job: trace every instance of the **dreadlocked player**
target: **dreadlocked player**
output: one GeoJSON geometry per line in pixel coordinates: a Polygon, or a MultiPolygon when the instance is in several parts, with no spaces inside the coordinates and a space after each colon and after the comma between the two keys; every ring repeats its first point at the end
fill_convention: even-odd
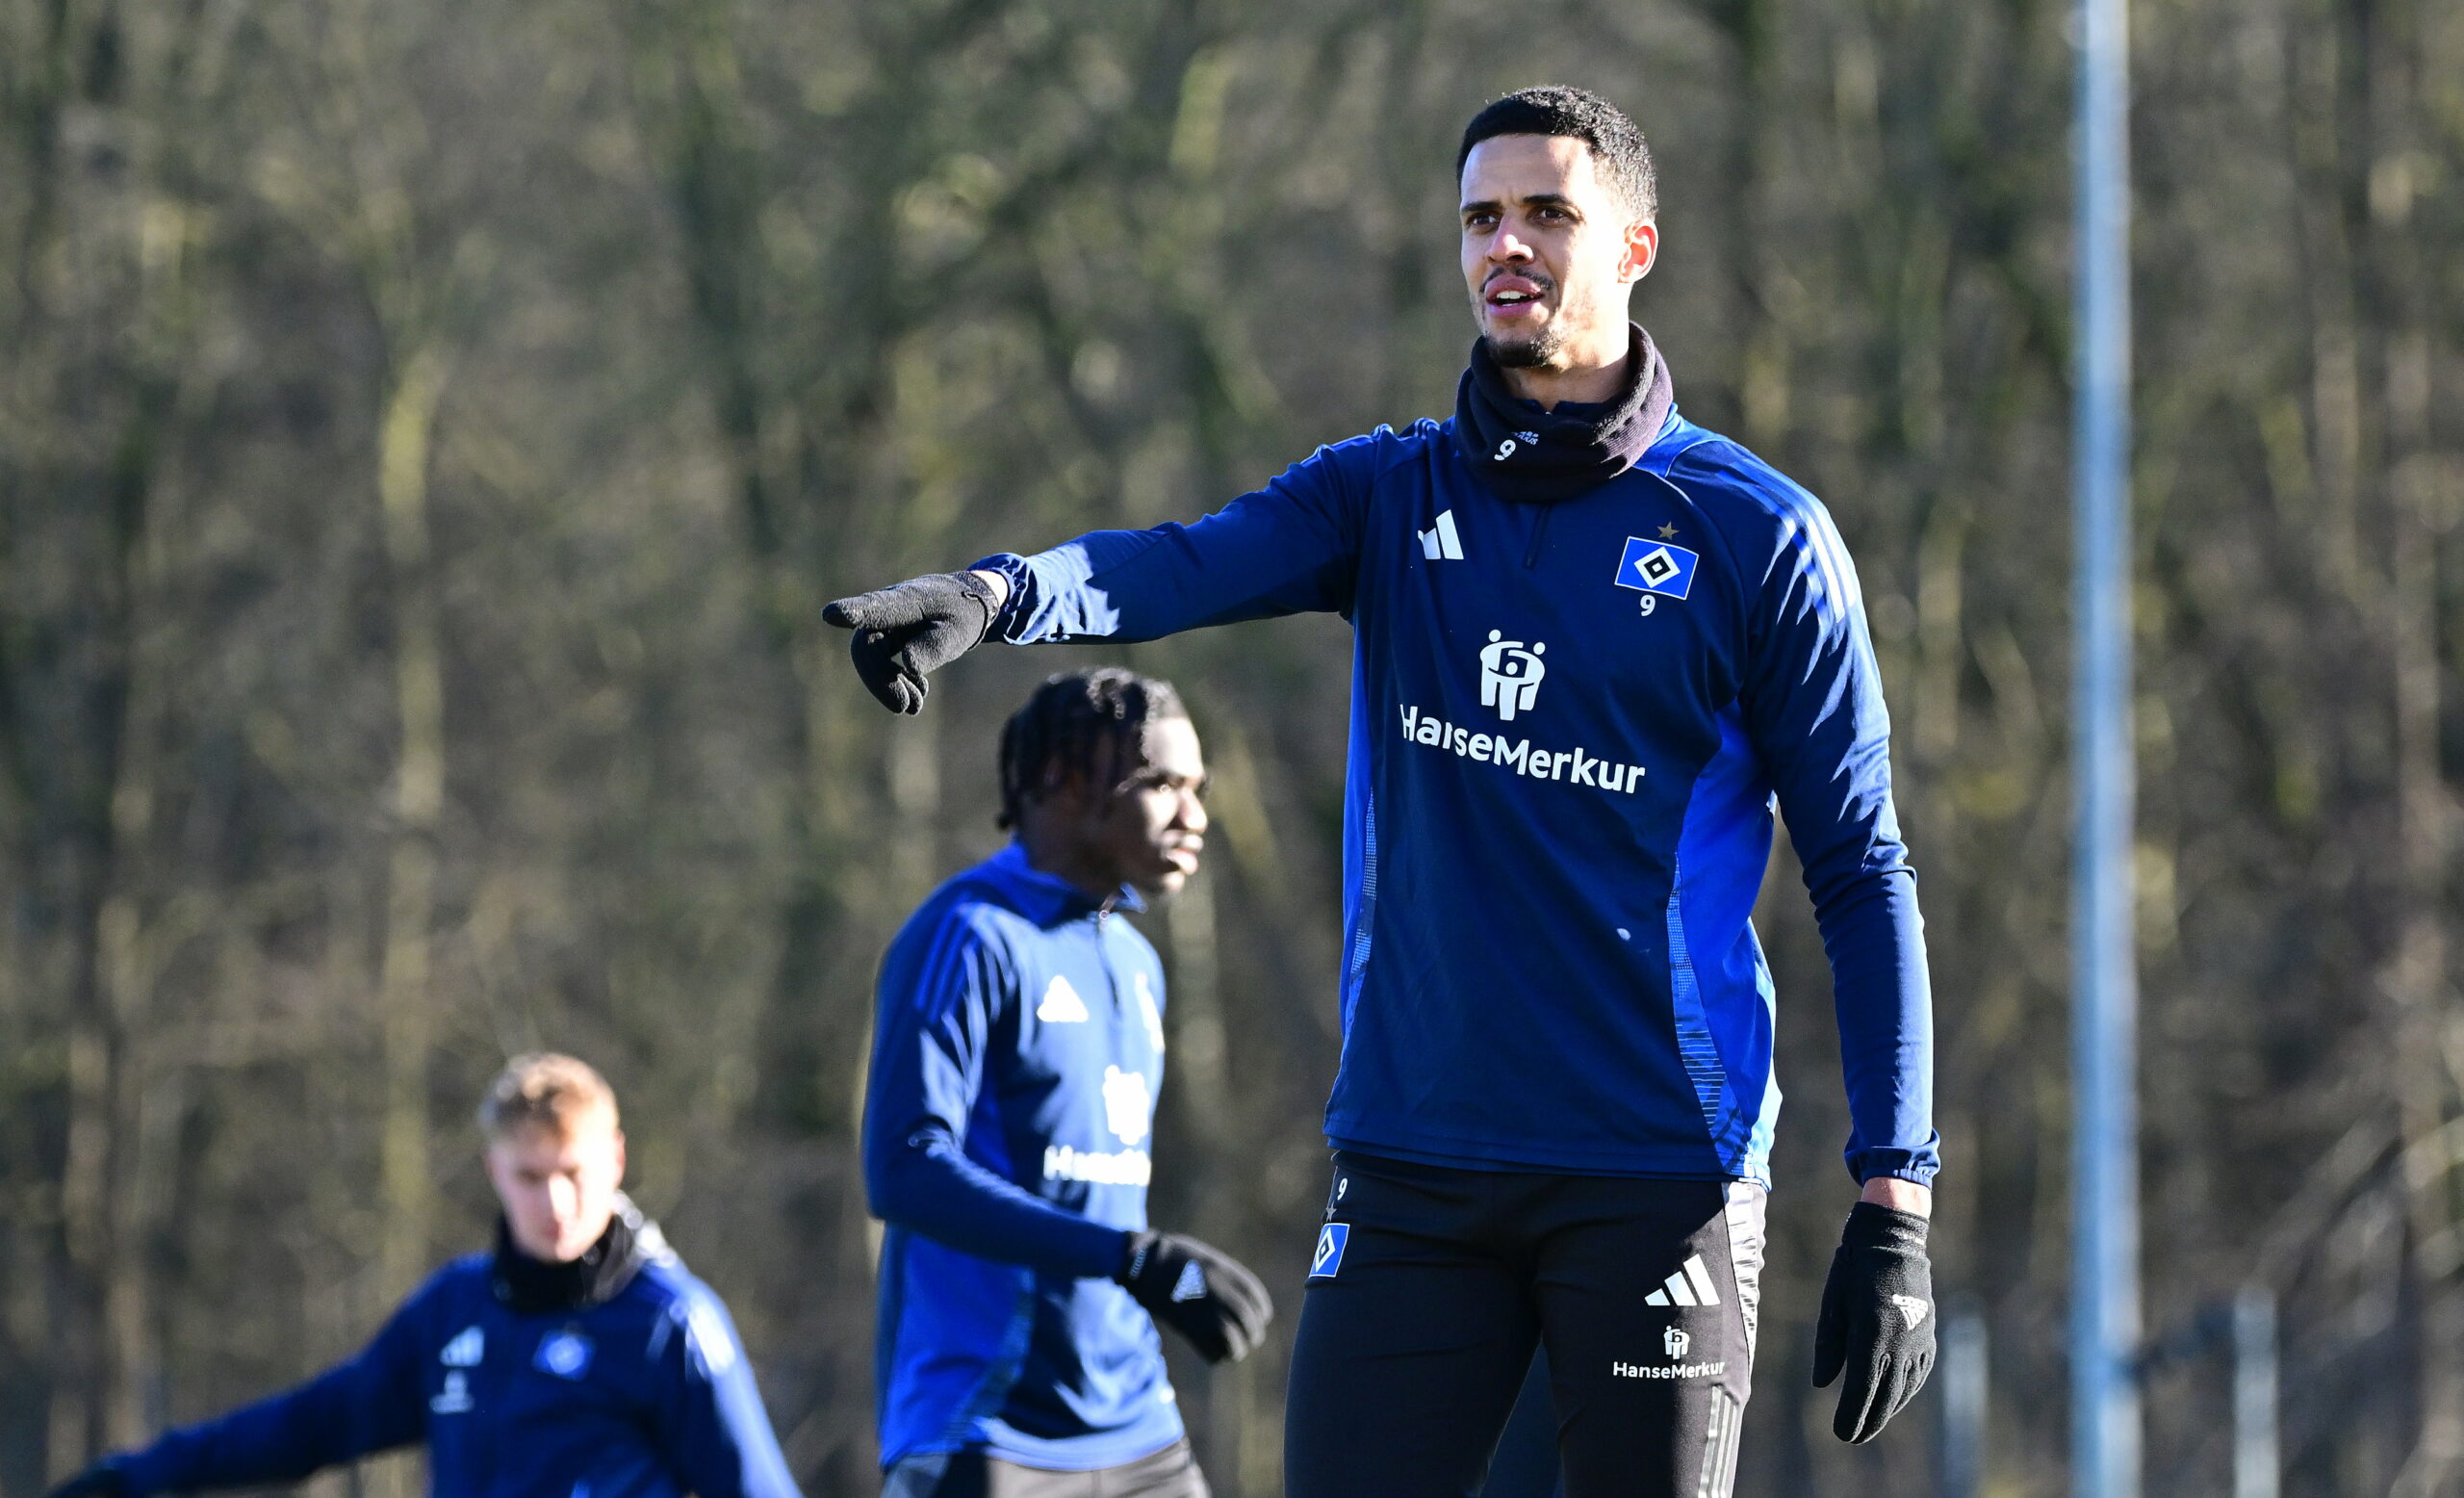
{"type": "Polygon", "coordinates": [[[1153,947],[1115,913],[1176,891],[1196,869],[1207,821],[1200,742],[1171,686],[1120,669],[1054,676],[1007,724],[1000,751],[1002,823],[1016,839],[998,855],[942,885],[902,929],[883,961],[864,1131],[864,1159],[873,1210],[888,1224],[881,1266],[876,1383],[886,1498],[1203,1498],[1208,1489],[1186,1441],[1154,1326],[1162,1320],[1215,1362],[1246,1355],[1272,1314],[1267,1292],[1245,1268],[1199,1241],[1147,1229],[1148,1140],[1163,1067],[1164,974],[1153,947]]]}

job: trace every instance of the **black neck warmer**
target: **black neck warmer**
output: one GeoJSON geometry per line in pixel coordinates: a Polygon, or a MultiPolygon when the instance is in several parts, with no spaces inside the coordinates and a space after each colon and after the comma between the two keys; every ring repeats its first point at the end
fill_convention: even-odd
{"type": "Polygon", "coordinates": [[[491,1278],[495,1298],[519,1314],[539,1314],[578,1311],[607,1303],[627,1287],[644,1264],[664,1251],[660,1232],[630,1201],[620,1197],[618,1209],[602,1237],[578,1259],[560,1264],[544,1262],[526,1255],[514,1246],[507,1225],[500,1217],[491,1278]]]}
{"type": "Polygon", "coordinates": [[[1476,342],[1459,386],[1455,420],[1457,439],[1471,467],[1502,499],[1521,504],[1552,504],[1582,494],[1630,469],[1656,439],[1673,405],[1669,370],[1644,328],[1631,323],[1628,384],[1605,405],[1546,411],[1516,395],[1482,340],[1476,342]]]}

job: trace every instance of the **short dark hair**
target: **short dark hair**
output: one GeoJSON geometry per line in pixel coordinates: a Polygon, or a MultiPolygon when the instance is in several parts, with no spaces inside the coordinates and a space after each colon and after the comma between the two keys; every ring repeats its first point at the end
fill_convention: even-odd
{"type": "Polygon", "coordinates": [[[1187,718],[1188,713],[1172,684],[1116,666],[1054,675],[1008,720],[1002,735],[999,758],[1001,807],[997,824],[1004,829],[1017,826],[1026,805],[1077,775],[1106,787],[1121,781],[1147,724],[1187,718]]]}
{"type": "Polygon", "coordinates": [[[1641,220],[1656,219],[1656,176],[1645,137],[1632,119],[1608,101],[1587,90],[1561,85],[1525,89],[1496,99],[1484,107],[1467,125],[1458,151],[1456,170],[1458,184],[1472,149],[1482,142],[1502,135],[1534,135],[1580,140],[1589,146],[1601,177],[1641,220]]]}

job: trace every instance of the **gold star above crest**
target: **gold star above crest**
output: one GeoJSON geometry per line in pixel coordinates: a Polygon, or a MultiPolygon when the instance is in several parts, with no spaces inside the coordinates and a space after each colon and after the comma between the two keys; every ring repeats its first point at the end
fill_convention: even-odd
{"type": "Polygon", "coordinates": [[[1678,529],[1672,522],[1661,526],[1658,529],[1658,537],[1664,541],[1674,539],[1678,533],[1678,529]]]}

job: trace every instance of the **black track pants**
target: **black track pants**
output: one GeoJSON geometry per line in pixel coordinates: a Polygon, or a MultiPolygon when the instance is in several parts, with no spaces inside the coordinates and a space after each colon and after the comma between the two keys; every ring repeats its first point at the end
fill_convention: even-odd
{"type": "Polygon", "coordinates": [[[1562,1498],[1556,1444],[1556,1421],[1545,1351],[1536,1355],[1501,1436],[1479,1498],[1562,1498]]]}
{"type": "Polygon", "coordinates": [[[1537,1344],[1547,1348],[1566,1498],[1729,1498],[1749,1382],[1763,1239],[1763,1192],[1742,1183],[1464,1171],[1360,1155],[1341,1151],[1298,1330],[1287,1407],[1286,1498],[1469,1498],[1477,1493],[1537,1344]]]}

